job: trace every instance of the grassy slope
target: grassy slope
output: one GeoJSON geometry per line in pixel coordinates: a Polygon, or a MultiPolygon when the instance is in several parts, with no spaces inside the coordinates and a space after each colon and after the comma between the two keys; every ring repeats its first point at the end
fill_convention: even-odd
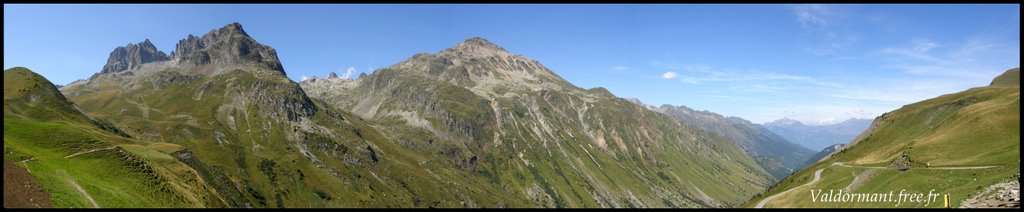
{"type": "MultiPolygon", "coordinates": [[[[877,126],[861,135],[853,146],[824,161],[812,165],[784,180],[763,195],[748,202],[745,206],[754,206],[764,197],[804,184],[812,179],[815,170],[826,168],[822,175],[822,180],[812,186],[802,188],[769,202],[765,207],[893,207],[896,203],[849,203],[843,204],[811,202],[809,189],[843,189],[853,180],[853,176],[867,169],[831,166],[835,161],[850,164],[885,166],[905,151],[909,154],[915,168],[903,172],[892,169],[881,171],[853,192],[862,193],[886,193],[903,189],[926,193],[933,189],[940,193],[951,193],[954,207],[977,191],[1019,172],[1020,120],[1019,85],[1007,87],[981,87],[946,95],[905,106],[876,119],[877,126]],[[921,169],[924,165],[936,166],[982,166],[993,165],[998,167],[988,169],[952,170],[921,169]]],[[[923,204],[902,204],[898,207],[924,207],[923,204]]],[[[942,207],[940,203],[927,205],[927,207],[942,207]]]]}
{"type": "Polygon", "coordinates": [[[993,86],[1020,86],[1020,78],[1019,67],[1007,71],[1000,75],[995,78],[991,84],[993,86]]]}
{"type": "MultiPolygon", "coordinates": [[[[224,173],[225,180],[210,180],[225,199],[235,199],[238,207],[250,206],[255,207],[463,207],[463,202],[474,202],[480,205],[494,207],[502,205],[525,206],[525,201],[494,194],[501,186],[487,183],[486,178],[461,172],[441,157],[413,152],[401,147],[398,141],[388,141],[370,125],[345,112],[336,112],[345,119],[340,120],[323,112],[316,113],[310,121],[326,128],[333,135],[306,134],[303,142],[296,143],[287,137],[296,126],[260,115],[262,106],[243,98],[242,92],[269,92],[268,96],[296,96],[287,92],[298,87],[283,77],[267,77],[251,71],[236,71],[208,78],[192,77],[190,73],[172,70],[161,73],[150,82],[141,83],[139,90],[121,90],[116,81],[97,81],[97,89],[79,88],[70,98],[81,104],[83,109],[96,117],[107,118],[124,127],[132,136],[184,146],[212,173],[224,173]],[[158,89],[154,82],[173,78],[194,80],[163,84],[158,89]],[[381,162],[369,162],[367,146],[372,146],[381,162]],[[239,103],[241,107],[220,111],[220,106],[239,103]],[[318,159],[317,163],[307,158],[303,151],[318,159]],[[273,88],[252,87],[258,84],[268,85],[273,88]],[[222,135],[223,144],[217,141],[218,133],[222,135]],[[477,199],[467,200],[468,195],[477,199]]],[[[320,111],[332,110],[322,104],[317,104],[320,111]]]]}
{"type": "MultiPolygon", "coordinates": [[[[5,103],[4,130],[4,159],[8,161],[29,161],[17,164],[27,167],[44,189],[51,194],[54,207],[91,207],[83,195],[70,185],[73,180],[94,198],[99,207],[173,207],[185,205],[180,193],[168,188],[172,183],[163,183],[161,179],[172,177],[161,174],[163,169],[147,169],[147,164],[134,163],[133,159],[139,158],[135,151],[124,148],[89,153],[70,158],[64,157],[85,150],[109,147],[115,145],[126,147],[144,145],[101,129],[67,103],[53,85],[44,78],[24,68],[13,68],[4,71],[5,103]]],[[[158,157],[155,153],[140,157],[158,157]]]]}

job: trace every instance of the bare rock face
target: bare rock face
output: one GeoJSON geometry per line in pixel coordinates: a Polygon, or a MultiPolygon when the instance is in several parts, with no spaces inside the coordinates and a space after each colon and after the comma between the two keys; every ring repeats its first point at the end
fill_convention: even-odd
{"type": "MultiPolygon", "coordinates": [[[[91,79],[101,74],[118,73],[140,68],[143,64],[165,61],[170,61],[170,65],[185,69],[191,69],[204,75],[211,76],[238,69],[247,69],[268,70],[279,75],[286,75],[274,49],[268,46],[258,43],[245,32],[239,23],[233,23],[212,31],[200,37],[190,35],[186,38],[179,41],[174,51],[169,56],[159,50],[147,39],[141,43],[118,47],[110,54],[107,63],[99,73],[90,78],[91,79]]],[[[132,75],[132,72],[128,72],[124,75],[132,75]]]]}
{"type": "Polygon", "coordinates": [[[441,53],[451,54],[461,58],[476,58],[494,56],[507,56],[512,55],[503,48],[483,38],[478,37],[474,37],[466,40],[452,48],[441,53]]]}
{"type": "Polygon", "coordinates": [[[233,23],[218,29],[213,30],[201,37],[190,35],[187,39],[180,40],[171,56],[178,61],[178,65],[197,67],[203,67],[207,65],[212,65],[214,69],[200,69],[203,74],[213,75],[236,68],[252,67],[269,69],[285,76],[283,68],[276,54],[276,50],[270,47],[257,42],[247,34],[239,23],[233,23]]]}
{"type": "Polygon", "coordinates": [[[168,56],[163,52],[159,51],[147,38],[146,40],[137,44],[128,44],[127,46],[117,47],[114,51],[110,53],[107,63],[103,68],[100,73],[115,73],[136,68],[146,63],[168,60],[168,56]]]}
{"type": "Polygon", "coordinates": [[[1006,182],[995,184],[977,193],[973,197],[964,200],[961,204],[961,208],[1020,208],[1020,188],[1019,173],[1006,182]]]}

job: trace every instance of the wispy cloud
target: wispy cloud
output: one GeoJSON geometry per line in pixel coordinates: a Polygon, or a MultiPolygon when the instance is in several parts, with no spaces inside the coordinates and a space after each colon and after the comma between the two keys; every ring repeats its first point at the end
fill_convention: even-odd
{"type": "Polygon", "coordinates": [[[944,45],[924,39],[914,39],[907,44],[899,46],[881,48],[876,55],[883,62],[882,67],[898,70],[904,73],[933,78],[955,78],[956,81],[973,83],[988,80],[996,74],[1010,67],[996,67],[992,65],[993,60],[1015,58],[1019,57],[1019,47],[1014,44],[1001,42],[983,37],[973,37],[963,42],[944,45]]]}
{"type": "Polygon", "coordinates": [[[607,69],[610,70],[613,72],[628,72],[633,70],[634,69],[626,66],[613,66],[615,67],[611,67],[607,69]]]}
{"type": "Polygon", "coordinates": [[[704,65],[692,65],[681,69],[687,71],[687,75],[681,77],[680,81],[687,83],[695,84],[705,82],[742,82],[746,83],[760,81],[785,81],[809,84],[814,86],[837,87],[842,87],[839,84],[822,79],[812,77],[761,71],[737,71],[729,69],[716,68],[704,65]]]}
{"type": "Polygon", "coordinates": [[[933,55],[931,51],[932,49],[941,46],[927,39],[914,39],[910,45],[899,47],[887,47],[880,50],[881,54],[892,56],[899,56],[898,60],[904,60],[908,59],[936,63],[940,63],[944,60],[933,55]]]}
{"type": "Polygon", "coordinates": [[[796,5],[792,7],[792,11],[797,18],[797,21],[804,25],[806,27],[810,27],[823,28],[827,26],[828,22],[825,17],[828,16],[832,13],[830,9],[825,5],[817,4],[810,4],[808,5],[796,5]]]}
{"type": "Polygon", "coordinates": [[[749,81],[788,81],[805,83],[818,86],[835,87],[840,87],[841,85],[817,78],[785,74],[760,72],[751,72],[744,75],[726,75],[720,76],[698,77],[684,77],[683,82],[691,83],[710,82],[726,82],[749,81]]]}
{"type": "Polygon", "coordinates": [[[811,42],[805,44],[803,48],[805,52],[816,55],[831,55],[841,53],[847,51],[849,46],[860,40],[860,37],[854,33],[846,33],[842,30],[838,29],[841,25],[839,20],[846,16],[846,12],[836,5],[808,4],[810,5],[793,5],[790,8],[796,19],[812,38],[811,42]]]}
{"type": "Polygon", "coordinates": [[[889,78],[874,79],[867,82],[829,93],[829,96],[844,99],[874,101],[907,104],[935,97],[944,94],[957,92],[973,87],[984,86],[995,76],[1011,67],[1003,67],[1008,61],[1019,60],[1019,46],[983,36],[976,36],[960,42],[939,43],[926,38],[911,39],[904,44],[880,48],[867,56],[878,63],[879,70],[889,69],[897,72],[885,74],[889,78]]]}
{"type": "Polygon", "coordinates": [[[826,95],[837,98],[853,100],[863,100],[881,102],[887,102],[901,104],[910,103],[937,96],[934,91],[938,90],[947,91],[957,87],[958,84],[952,83],[938,83],[934,82],[902,84],[907,82],[891,84],[886,85],[864,86],[851,87],[846,89],[832,91],[826,95]]]}

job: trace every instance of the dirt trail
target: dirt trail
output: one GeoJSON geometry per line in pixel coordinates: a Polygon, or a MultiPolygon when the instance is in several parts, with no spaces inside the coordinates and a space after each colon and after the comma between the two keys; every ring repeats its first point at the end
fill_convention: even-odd
{"type": "Polygon", "coordinates": [[[74,157],[79,155],[84,154],[90,153],[98,151],[109,150],[116,148],[118,146],[114,145],[116,146],[112,146],[105,148],[97,149],[93,149],[80,152],[69,155],[64,158],[69,158],[74,157]]]}
{"type": "Polygon", "coordinates": [[[94,208],[100,208],[100,207],[90,195],[78,184],[72,179],[68,177],[67,182],[71,185],[80,193],[85,197],[92,206],[94,208]]]}
{"type": "Polygon", "coordinates": [[[871,170],[866,170],[856,175],[854,179],[848,186],[843,189],[844,191],[849,192],[860,187],[865,182],[881,170],[877,169],[869,169],[871,170]]]}

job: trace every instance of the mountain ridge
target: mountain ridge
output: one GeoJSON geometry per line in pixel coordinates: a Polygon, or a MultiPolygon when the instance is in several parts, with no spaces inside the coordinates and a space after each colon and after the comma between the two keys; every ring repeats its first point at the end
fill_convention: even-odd
{"type": "MultiPolygon", "coordinates": [[[[297,83],[286,77],[272,49],[255,41],[235,22],[199,37],[192,35],[182,40],[166,60],[132,63],[125,68],[62,87],[59,91],[89,116],[112,122],[129,136],[116,146],[144,156],[139,160],[157,170],[180,170],[153,174],[156,181],[182,187],[168,191],[185,199],[177,203],[155,204],[116,197],[94,197],[99,206],[121,203],[202,207],[725,207],[739,204],[770,184],[772,177],[751,158],[724,139],[623,101],[602,88],[580,89],[531,59],[512,54],[482,38],[472,38],[435,54],[417,54],[404,61],[352,80],[332,75],[311,78],[297,83]],[[313,84],[330,85],[318,88],[313,84]]],[[[73,175],[77,181],[88,175],[73,175]]],[[[143,61],[123,58],[114,61],[143,61]]],[[[74,195],[60,190],[58,195],[74,195]]]]}
{"type": "Polygon", "coordinates": [[[393,140],[402,141],[415,150],[429,149],[429,145],[452,145],[456,151],[447,153],[454,163],[470,171],[483,169],[497,181],[521,186],[533,200],[542,199],[540,207],[591,206],[615,207],[675,205],[685,207],[708,206],[721,207],[735,204],[759,186],[766,186],[771,177],[748,156],[718,136],[704,132],[666,116],[640,107],[614,96],[604,88],[582,89],[569,83],[534,60],[506,52],[501,48],[481,38],[471,38],[436,54],[417,54],[405,60],[350,81],[336,81],[311,78],[300,83],[313,97],[374,123],[396,123],[380,127],[393,140]],[[527,170],[533,177],[509,178],[516,170],[527,170]],[[671,190],[684,192],[663,200],[655,200],[671,190]],[[694,160],[728,161],[718,165],[704,164],[694,160]],[[730,182],[742,186],[730,188],[722,187],[724,182],[730,182]],[[624,195],[634,196],[638,199],[616,200],[624,195]],[[581,196],[560,194],[556,191],[577,193],[581,196]],[[694,182],[720,178],[721,182],[694,182]],[[699,169],[704,171],[690,172],[679,169],[699,169]],[[633,194],[622,193],[622,189],[629,189],[633,194]],[[634,187],[652,188],[639,190],[634,187]]]}
{"type": "MultiPolygon", "coordinates": [[[[726,116],[708,111],[698,111],[685,106],[676,106],[665,104],[656,108],[650,107],[654,111],[665,114],[677,119],[682,122],[694,125],[706,131],[719,134],[730,140],[749,155],[758,160],[758,164],[777,178],[780,179],[801,168],[813,153],[810,149],[792,143],[759,125],[738,117],[726,116]]],[[[632,100],[642,106],[646,105],[638,100],[632,100]]]]}

